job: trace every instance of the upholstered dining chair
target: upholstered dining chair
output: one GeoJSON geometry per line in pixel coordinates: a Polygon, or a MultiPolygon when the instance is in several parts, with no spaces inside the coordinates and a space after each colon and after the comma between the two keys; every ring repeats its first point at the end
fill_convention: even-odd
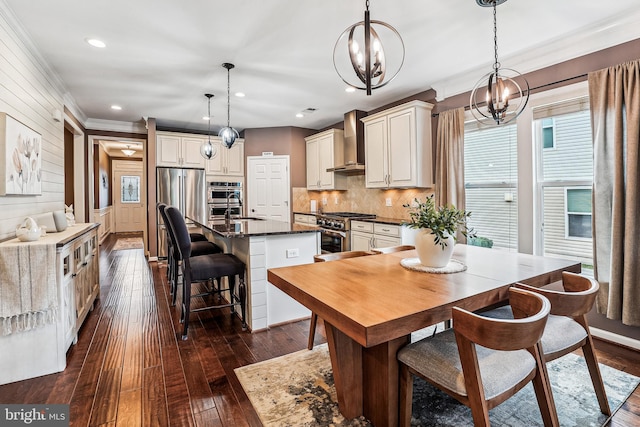
{"type": "Polygon", "coordinates": [[[488,410],[505,401],[530,382],[532,382],[545,426],[558,426],[558,419],[547,379],[546,367],[543,361],[539,341],[543,333],[551,305],[543,295],[512,287],[509,291],[509,299],[512,306],[519,314],[520,319],[492,319],[478,315],[457,307],[453,308],[453,328],[411,344],[401,349],[397,355],[400,366],[400,426],[409,426],[411,419],[413,384],[412,375],[421,377],[471,409],[474,426],[490,426],[488,410]]]}
{"type": "MultiPolygon", "coordinates": [[[[373,255],[376,253],[369,251],[345,251],[341,252],[314,255],[314,262],[322,262],[333,261],[357,257],[364,256],[373,255]]],[[[316,313],[312,311],[310,322],[310,328],[308,342],[308,349],[311,350],[313,349],[318,317],[316,313]]]]}
{"type": "MultiPolygon", "coordinates": [[[[597,281],[585,276],[569,272],[562,272],[562,284],[564,291],[537,288],[519,283],[514,286],[543,295],[551,302],[551,312],[541,342],[544,361],[549,362],[581,348],[594,388],[601,412],[606,415],[611,415],[611,410],[607,398],[592,340],[586,315],[592,308],[598,293],[599,285],[597,281]]],[[[507,305],[480,314],[484,316],[495,318],[513,318],[514,314],[511,306],[507,305]]]]}
{"type": "Polygon", "coordinates": [[[403,251],[411,250],[415,249],[415,246],[411,245],[399,245],[397,246],[385,247],[377,248],[373,248],[372,247],[371,252],[378,254],[386,254],[398,252],[403,251]]]}
{"type": "Polygon", "coordinates": [[[182,261],[180,265],[182,269],[183,283],[182,312],[181,319],[183,323],[182,339],[186,340],[188,336],[188,328],[190,312],[230,307],[232,316],[235,312],[235,306],[240,305],[242,328],[246,330],[246,285],[244,281],[246,265],[234,255],[229,253],[218,253],[196,256],[192,256],[192,248],[193,244],[190,240],[185,221],[180,212],[174,207],[167,207],[165,211],[182,261]],[[192,284],[198,282],[210,282],[227,276],[229,284],[229,298],[229,303],[191,309],[191,297],[206,295],[210,293],[195,295],[191,295],[192,284]],[[236,275],[239,277],[238,295],[236,297],[235,288],[236,275]]]}
{"type": "MultiPolygon", "coordinates": [[[[181,260],[173,230],[169,225],[169,220],[166,213],[167,204],[158,203],[158,209],[164,222],[168,238],[168,280],[170,287],[170,293],[172,297],[172,305],[175,305],[176,299],[179,276],[179,265],[181,260]]],[[[191,244],[191,256],[208,255],[206,254],[222,253],[223,251],[219,246],[207,240],[198,240],[197,233],[189,233],[189,240],[191,244]],[[197,240],[193,240],[194,236],[197,240]]]]}

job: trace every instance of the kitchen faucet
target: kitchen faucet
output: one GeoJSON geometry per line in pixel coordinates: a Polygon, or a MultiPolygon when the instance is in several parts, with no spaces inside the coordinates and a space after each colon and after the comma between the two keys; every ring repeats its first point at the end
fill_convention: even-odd
{"type": "Polygon", "coordinates": [[[231,219],[230,200],[234,196],[238,201],[239,206],[242,207],[242,201],[239,196],[236,193],[232,192],[227,195],[226,200],[227,206],[225,212],[225,219],[227,220],[231,219]]]}

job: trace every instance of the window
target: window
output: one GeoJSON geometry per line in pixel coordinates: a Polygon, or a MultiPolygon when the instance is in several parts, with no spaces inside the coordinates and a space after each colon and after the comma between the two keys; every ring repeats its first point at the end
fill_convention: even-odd
{"type": "Polygon", "coordinates": [[[493,247],[512,250],[517,250],[518,242],[518,228],[517,167],[517,133],[515,124],[486,128],[478,128],[473,121],[466,125],[464,146],[466,209],[472,213],[469,222],[479,236],[493,240],[493,247]]]}
{"type": "Polygon", "coordinates": [[[555,148],[555,128],[554,124],[555,122],[553,118],[546,118],[542,120],[542,134],[543,148],[548,149],[555,148]]]}
{"type": "Polygon", "coordinates": [[[592,190],[589,188],[567,188],[565,195],[566,224],[565,231],[567,238],[580,238],[591,239],[592,235],[591,219],[592,205],[592,190]]]}

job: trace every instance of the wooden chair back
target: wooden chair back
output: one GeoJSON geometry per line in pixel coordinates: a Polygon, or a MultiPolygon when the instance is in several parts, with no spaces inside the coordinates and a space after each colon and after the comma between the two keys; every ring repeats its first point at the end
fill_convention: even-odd
{"type": "Polygon", "coordinates": [[[371,252],[378,254],[385,254],[398,252],[403,251],[411,250],[415,249],[415,246],[411,245],[400,245],[398,246],[387,247],[379,248],[373,248],[372,247],[371,252]]]}
{"type": "Polygon", "coordinates": [[[375,253],[368,251],[345,251],[343,252],[331,253],[316,255],[314,257],[314,262],[322,262],[333,261],[363,256],[374,255],[375,253]]]}

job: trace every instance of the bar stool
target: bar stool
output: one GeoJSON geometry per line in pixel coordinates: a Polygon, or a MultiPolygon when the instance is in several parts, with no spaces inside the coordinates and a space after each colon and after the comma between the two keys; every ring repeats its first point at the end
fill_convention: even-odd
{"type": "Polygon", "coordinates": [[[177,249],[182,260],[181,266],[183,274],[183,288],[182,311],[183,330],[182,339],[186,340],[188,336],[188,327],[190,312],[230,307],[232,316],[235,312],[235,306],[240,306],[241,313],[242,329],[246,331],[246,303],[245,264],[234,255],[226,253],[220,253],[192,256],[192,244],[189,238],[186,224],[180,212],[174,207],[167,207],[165,211],[177,245],[177,249]],[[191,309],[191,298],[206,294],[191,295],[191,284],[198,282],[209,282],[220,279],[222,277],[228,277],[229,287],[220,291],[229,291],[229,303],[221,304],[194,309],[191,309]],[[235,276],[239,276],[238,296],[235,293],[235,276]]]}
{"type": "MultiPolygon", "coordinates": [[[[375,253],[368,251],[345,251],[343,252],[331,253],[316,255],[314,257],[314,262],[324,262],[333,261],[363,256],[374,255],[375,253]]],[[[316,313],[312,311],[310,321],[310,328],[308,342],[308,349],[312,351],[314,344],[314,340],[318,317],[316,313]]]]}
{"type": "MultiPolygon", "coordinates": [[[[168,267],[167,275],[170,288],[170,293],[172,297],[172,306],[176,301],[179,272],[180,257],[175,237],[172,229],[169,225],[169,221],[166,213],[167,205],[159,202],[158,209],[164,222],[168,238],[168,267]]],[[[194,235],[195,239],[199,239],[198,235],[204,237],[204,235],[197,233],[189,233],[189,240],[191,244],[191,256],[195,256],[220,253],[224,252],[219,246],[207,240],[192,240],[194,235]]]]}

